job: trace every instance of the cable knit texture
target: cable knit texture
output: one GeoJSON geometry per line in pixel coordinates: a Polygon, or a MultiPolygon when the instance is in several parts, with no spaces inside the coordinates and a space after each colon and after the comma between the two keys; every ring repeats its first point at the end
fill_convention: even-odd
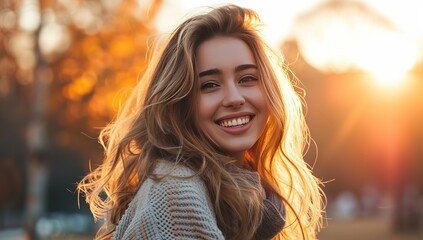
{"type": "Polygon", "coordinates": [[[160,161],[157,165],[154,173],[160,175],[171,173],[160,181],[155,181],[151,179],[147,179],[143,183],[117,226],[112,238],[116,240],[137,239],[225,239],[222,233],[218,228],[213,210],[206,187],[200,177],[196,176],[185,179],[179,177],[186,177],[193,176],[194,172],[190,169],[181,165],[175,166],[171,162],[160,161]]]}

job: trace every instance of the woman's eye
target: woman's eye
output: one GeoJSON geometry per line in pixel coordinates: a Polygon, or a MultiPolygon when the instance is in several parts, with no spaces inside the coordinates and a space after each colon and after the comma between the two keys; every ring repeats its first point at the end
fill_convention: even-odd
{"type": "Polygon", "coordinates": [[[242,77],[241,78],[239,82],[242,83],[243,83],[253,82],[259,79],[253,75],[246,75],[242,77]]]}
{"type": "Polygon", "coordinates": [[[202,84],[201,85],[201,90],[205,90],[214,88],[220,86],[213,82],[206,82],[202,84]]]}

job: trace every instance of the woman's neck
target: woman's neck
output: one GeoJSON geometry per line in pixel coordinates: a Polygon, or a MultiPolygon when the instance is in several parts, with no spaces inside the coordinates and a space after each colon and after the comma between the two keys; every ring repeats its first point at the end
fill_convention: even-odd
{"type": "Polygon", "coordinates": [[[245,154],[244,152],[241,152],[233,154],[233,158],[234,157],[236,161],[236,165],[239,167],[243,167],[243,166],[245,163],[245,154]]]}
{"type": "Polygon", "coordinates": [[[248,170],[253,170],[253,168],[250,163],[246,160],[245,156],[245,152],[241,152],[233,155],[236,161],[235,165],[240,168],[248,170]]]}

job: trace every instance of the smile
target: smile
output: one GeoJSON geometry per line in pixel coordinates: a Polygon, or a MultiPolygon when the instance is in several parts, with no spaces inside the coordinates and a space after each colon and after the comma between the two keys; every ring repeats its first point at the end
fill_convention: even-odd
{"type": "Polygon", "coordinates": [[[223,127],[237,127],[242,126],[250,122],[250,116],[242,116],[244,117],[240,117],[231,119],[225,119],[218,122],[217,124],[223,127]]]}

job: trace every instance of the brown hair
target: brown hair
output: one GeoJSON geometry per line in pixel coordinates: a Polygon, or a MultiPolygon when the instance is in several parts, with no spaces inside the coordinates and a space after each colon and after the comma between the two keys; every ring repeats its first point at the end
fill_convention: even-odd
{"type": "Polygon", "coordinates": [[[314,239],[320,224],[323,209],[322,194],[318,180],[313,176],[310,168],[303,159],[304,150],[310,140],[302,109],[303,102],[294,89],[293,82],[287,75],[287,69],[281,65],[280,58],[264,43],[257,30],[260,19],[254,11],[233,5],[224,5],[190,18],[178,26],[158,53],[151,60],[148,68],[128,99],[120,110],[115,120],[101,131],[100,140],[105,149],[105,157],[102,165],[87,175],[79,184],[79,190],[85,194],[93,215],[97,218],[106,218],[105,223],[96,236],[100,239],[105,239],[110,237],[136,191],[146,178],[151,177],[157,159],[166,159],[189,166],[203,179],[209,191],[219,227],[227,239],[252,239],[261,220],[262,198],[262,190],[249,181],[241,174],[229,173],[226,167],[228,163],[233,163],[234,159],[217,150],[207,137],[199,130],[196,120],[196,102],[199,84],[196,69],[195,52],[199,45],[206,40],[216,35],[234,37],[245,41],[252,51],[258,66],[261,82],[269,108],[269,117],[263,134],[253,147],[246,154],[246,158],[260,175],[261,179],[283,198],[287,212],[286,226],[277,238],[292,238],[314,239]]]}

